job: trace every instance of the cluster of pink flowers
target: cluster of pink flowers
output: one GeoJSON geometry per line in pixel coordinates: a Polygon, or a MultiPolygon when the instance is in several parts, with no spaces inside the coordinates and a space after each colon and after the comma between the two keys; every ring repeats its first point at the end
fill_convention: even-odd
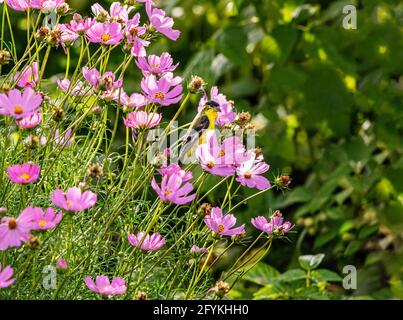
{"type": "Polygon", "coordinates": [[[203,169],[213,175],[226,177],[231,176],[237,173],[237,181],[241,184],[250,188],[256,188],[260,190],[264,190],[270,187],[270,181],[261,175],[269,170],[269,166],[263,160],[263,156],[257,157],[253,151],[246,151],[244,145],[241,143],[239,138],[235,136],[226,138],[221,144],[215,130],[209,130],[206,134],[206,143],[198,145],[196,152],[196,157],[203,169]]]}
{"type": "Polygon", "coordinates": [[[0,250],[5,250],[11,247],[18,247],[31,238],[30,232],[36,230],[43,230],[54,229],[61,220],[62,218],[62,213],[60,212],[56,214],[53,208],[48,208],[44,213],[42,208],[37,208],[29,206],[22,211],[20,215],[16,218],[6,216],[1,219],[0,226],[0,250]]]}
{"type": "Polygon", "coordinates": [[[185,171],[181,169],[179,165],[175,164],[170,164],[169,166],[164,166],[157,170],[162,176],[161,186],[159,186],[156,181],[154,176],[151,185],[152,187],[158,195],[161,201],[175,203],[173,204],[182,205],[191,202],[195,199],[196,195],[194,194],[190,194],[193,190],[193,184],[187,181],[192,180],[192,173],[189,171],[185,171]]]}

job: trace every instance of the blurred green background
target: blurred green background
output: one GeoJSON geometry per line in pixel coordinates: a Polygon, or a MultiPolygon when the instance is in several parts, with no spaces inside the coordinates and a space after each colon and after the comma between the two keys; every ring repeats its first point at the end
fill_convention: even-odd
{"type": "MultiPolygon", "coordinates": [[[[340,274],[345,265],[354,265],[358,271],[358,289],[343,294],[376,298],[403,298],[403,75],[403,1],[365,0],[361,1],[245,0],[162,0],[156,2],[175,18],[175,27],[183,32],[180,40],[175,43],[162,38],[147,50],[152,53],[170,52],[181,65],[177,72],[188,80],[192,74],[202,76],[210,86],[217,84],[222,92],[234,101],[238,111],[250,111],[254,116],[258,131],[257,145],[263,149],[273,175],[288,174],[292,176],[291,190],[270,192],[253,200],[235,214],[246,223],[253,216],[267,214],[272,210],[280,209],[286,217],[296,223],[296,233],[290,236],[291,243],[277,242],[266,262],[282,272],[298,266],[297,257],[302,254],[325,253],[323,266],[340,274]],[[352,3],[357,9],[357,30],[343,29],[343,7],[352,3]]],[[[127,92],[139,90],[140,74],[132,67],[125,85],[127,92]]],[[[75,0],[70,2],[71,6],[81,12],[90,13],[91,1],[75,0]]],[[[54,58],[47,71],[49,76],[64,70],[64,60],[54,58]]],[[[194,97],[187,109],[184,121],[193,119],[199,101],[194,97]]],[[[24,31],[24,15],[13,13],[13,23],[24,31]]],[[[253,293],[246,283],[239,290],[239,297],[250,297],[253,293]]],[[[117,66],[124,53],[116,53],[113,61],[117,66]]],[[[166,111],[167,115],[175,112],[175,107],[166,111]]],[[[218,202],[219,196],[209,200],[218,202]]],[[[60,48],[57,54],[64,55],[60,48]]]]}

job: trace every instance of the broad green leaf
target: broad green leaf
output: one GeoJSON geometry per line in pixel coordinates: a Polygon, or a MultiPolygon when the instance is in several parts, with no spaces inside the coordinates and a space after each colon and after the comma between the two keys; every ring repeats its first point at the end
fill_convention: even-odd
{"type": "Polygon", "coordinates": [[[317,268],[323,260],[325,256],[324,254],[320,253],[321,254],[311,255],[304,255],[299,257],[298,260],[300,264],[301,267],[306,270],[312,270],[317,268]]]}
{"type": "Polygon", "coordinates": [[[233,64],[238,65],[243,65],[248,62],[248,57],[246,52],[247,38],[246,34],[244,30],[241,26],[237,25],[231,25],[226,28],[220,32],[217,37],[217,47],[218,51],[225,55],[233,64]]]}
{"type": "Polygon", "coordinates": [[[269,265],[261,262],[260,262],[244,275],[243,278],[244,280],[252,282],[263,286],[268,284],[274,281],[279,274],[280,274],[276,269],[269,265]]]}
{"type": "Polygon", "coordinates": [[[335,282],[342,281],[342,278],[336,273],[330,270],[324,269],[318,269],[313,271],[312,271],[311,275],[314,280],[319,281],[335,282]]]}
{"type": "Polygon", "coordinates": [[[300,269],[290,269],[292,270],[288,270],[279,276],[278,279],[280,281],[287,282],[291,282],[304,279],[306,278],[306,272],[300,269]]]}

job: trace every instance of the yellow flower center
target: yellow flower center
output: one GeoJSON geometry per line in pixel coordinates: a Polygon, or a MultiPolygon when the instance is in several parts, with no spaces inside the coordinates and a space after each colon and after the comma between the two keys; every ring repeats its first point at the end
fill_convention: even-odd
{"type": "Polygon", "coordinates": [[[106,33],[101,36],[102,41],[106,42],[107,41],[111,40],[112,38],[110,34],[106,33]]]}
{"type": "Polygon", "coordinates": [[[25,180],[28,181],[31,177],[28,173],[24,173],[20,175],[20,178],[25,180]]]}
{"type": "Polygon", "coordinates": [[[214,162],[211,161],[207,163],[207,167],[210,169],[214,168],[215,165],[214,162]]]}
{"type": "Polygon", "coordinates": [[[169,190],[167,190],[164,194],[166,196],[168,196],[173,193],[169,190]]]}
{"type": "Polygon", "coordinates": [[[45,227],[47,225],[47,221],[43,220],[40,220],[38,223],[39,227],[45,227]]]}
{"type": "Polygon", "coordinates": [[[23,112],[23,107],[20,105],[16,105],[14,108],[14,113],[18,115],[22,114],[23,112]]]}
{"type": "Polygon", "coordinates": [[[219,233],[220,233],[224,231],[225,227],[225,226],[221,224],[219,225],[218,225],[217,229],[219,233]]]}
{"type": "Polygon", "coordinates": [[[133,36],[137,36],[138,34],[138,29],[135,27],[130,30],[130,34],[133,36]]]}
{"type": "Polygon", "coordinates": [[[160,92],[158,92],[155,94],[155,98],[161,100],[165,99],[165,97],[164,93],[160,92]]]}
{"type": "Polygon", "coordinates": [[[159,64],[155,63],[156,64],[152,64],[151,63],[150,68],[156,69],[154,68],[158,68],[161,66],[159,64]]]}
{"type": "Polygon", "coordinates": [[[223,150],[221,150],[219,156],[220,154],[220,158],[221,157],[225,156],[225,151],[223,150]]]}
{"type": "Polygon", "coordinates": [[[244,176],[246,179],[250,179],[252,176],[253,175],[249,172],[246,172],[244,175],[244,176]]]}
{"type": "Polygon", "coordinates": [[[73,201],[72,200],[68,200],[66,201],[67,207],[70,207],[73,203],[73,201]]]}
{"type": "Polygon", "coordinates": [[[11,230],[16,229],[17,225],[17,223],[16,219],[12,218],[11,217],[8,221],[8,228],[11,230]]]}

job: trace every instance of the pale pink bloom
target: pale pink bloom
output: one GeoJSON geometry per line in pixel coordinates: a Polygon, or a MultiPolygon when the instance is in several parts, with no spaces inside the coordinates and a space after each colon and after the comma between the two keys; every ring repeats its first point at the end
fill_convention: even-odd
{"type": "Polygon", "coordinates": [[[86,35],[88,40],[93,43],[101,43],[107,45],[115,45],[119,43],[124,37],[122,29],[121,24],[115,22],[113,23],[96,23],[92,26],[86,31],[86,35]]]}
{"type": "Polygon", "coordinates": [[[172,57],[169,53],[165,52],[161,56],[151,55],[147,57],[139,57],[136,63],[138,67],[142,72],[144,76],[148,76],[149,74],[162,75],[168,72],[172,72],[177,68],[178,64],[174,65],[172,57]]]}
{"type": "Polygon", "coordinates": [[[36,94],[33,89],[28,87],[22,92],[16,89],[11,90],[6,94],[0,94],[0,114],[9,115],[17,119],[20,119],[34,114],[38,112],[43,100],[42,95],[36,94]]]}
{"type": "Polygon", "coordinates": [[[73,14],[73,18],[70,22],[68,26],[69,29],[79,34],[83,34],[95,24],[96,22],[94,19],[88,18],[83,19],[81,15],[77,13],[73,14]]]}
{"type": "Polygon", "coordinates": [[[182,99],[182,93],[183,89],[181,83],[183,78],[177,77],[173,77],[172,73],[168,73],[159,79],[157,79],[155,75],[150,75],[142,79],[141,83],[141,87],[144,94],[148,102],[159,104],[164,106],[168,106],[174,104],[178,102],[182,99]]]}
{"type": "Polygon", "coordinates": [[[110,10],[109,14],[100,4],[97,3],[91,6],[91,9],[95,17],[104,18],[110,22],[114,22],[123,23],[127,21],[128,21],[130,12],[135,8],[133,6],[125,5],[122,6],[120,2],[115,2],[111,4],[110,10]]]}
{"type": "Polygon", "coordinates": [[[96,89],[103,91],[112,91],[121,87],[123,83],[123,79],[116,80],[115,74],[111,72],[105,72],[102,76],[97,69],[90,69],[87,67],[83,67],[82,71],[84,77],[90,85],[96,89]]]}
{"type": "Polygon", "coordinates": [[[149,234],[145,235],[145,232],[141,231],[137,235],[131,234],[128,235],[128,240],[132,246],[134,246],[146,251],[154,251],[160,249],[165,243],[165,241],[158,232],[155,233],[150,236],[149,234]]]}
{"type": "Polygon", "coordinates": [[[20,72],[16,72],[14,78],[15,82],[16,81],[18,80],[17,85],[20,87],[32,87],[36,86],[37,83],[39,78],[38,69],[38,62],[34,61],[31,66],[27,66],[20,72]]]}
{"type": "Polygon", "coordinates": [[[213,101],[219,105],[220,109],[216,122],[219,126],[223,126],[225,124],[231,124],[235,121],[236,115],[234,108],[232,103],[227,100],[226,96],[218,92],[218,87],[215,86],[211,88],[210,94],[210,98],[206,95],[200,100],[198,110],[200,112],[208,101],[213,101]]]}
{"type": "Polygon", "coordinates": [[[274,233],[282,235],[282,234],[286,233],[292,229],[293,225],[288,221],[284,221],[281,215],[275,214],[274,214],[270,220],[267,220],[267,218],[263,216],[259,216],[251,219],[251,222],[254,227],[261,231],[269,234],[274,233]]]}
{"type": "Polygon", "coordinates": [[[180,35],[180,31],[176,30],[173,29],[174,22],[172,18],[168,17],[166,17],[166,13],[162,10],[157,8],[153,8],[151,12],[147,13],[149,14],[149,19],[151,24],[156,30],[164,35],[168,38],[174,41],[178,39],[180,35]]]}
{"type": "Polygon", "coordinates": [[[37,126],[41,123],[42,119],[42,114],[39,112],[38,112],[23,118],[19,120],[16,120],[16,123],[20,128],[27,129],[33,128],[37,126]]]}
{"type": "Polygon", "coordinates": [[[234,162],[244,151],[243,146],[239,144],[237,140],[233,138],[227,138],[222,145],[218,143],[218,139],[215,130],[209,130],[205,135],[206,139],[206,143],[199,145],[196,150],[196,157],[202,168],[206,171],[217,176],[232,176],[235,172],[235,167],[234,162]],[[236,144],[231,144],[231,142],[236,144]]]}
{"type": "Polygon", "coordinates": [[[66,270],[68,269],[68,265],[67,261],[63,258],[61,258],[57,260],[56,265],[57,268],[62,270],[66,270]]]}
{"type": "Polygon", "coordinates": [[[32,235],[28,233],[34,228],[34,224],[32,221],[32,212],[29,207],[24,209],[21,213],[17,218],[7,217],[2,218],[0,224],[0,250],[5,250],[11,247],[19,247],[22,243],[27,241],[32,235]]]}
{"type": "Polygon", "coordinates": [[[241,184],[250,188],[255,188],[259,190],[264,190],[270,188],[270,181],[261,175],[270,169],[269,165],[260,160],[256,160],[256,155],[253,153],[251,153],[252,156],[247,160],[242,163],[236,170],[237,176],[236,180],[241,184]]]}
{"type": "Polygon", "coordinates": [[[191,180],[193,176],[191,171],[186,171],[182,169],[181,168],[178,164],[173,163],[171,164],[162,166],[156,171],[158,172],[163,176],[165,175],[170,176],[175,174],[179,176],[182,180],[182,182],[185,182],[191,180]]]}
{"type": "Polygon", "coordinates": [[[193,245],[191,248],[191,253],[199,254],[203,253],[207,253],[209,252],[209,248],[201,247],[196,246],[198,245],[193,245]]]}
{"type": "Polygon", "coordinates": [[[44,212],[42,208],[36,207],[28,207],[32,212],[32,216],[35,230],[45,230],[54,229],[61,220],[62,218],[62,214],[63,213],[59,212],[55,215],[55,210],[52,208],[47,208],[45,212],[44,212]]]}
{"type": "Polygon", "coordinates": [[[59,6],[65,2],[65,0],[30,0],[29,3],[31,8],[41,10],[45,12],[47,12],[51,11],[59,6]]]}
{"type": "Polygon", "coordinates": [[[54,205],[67,211],[82,211],[90,208],[94,206],[97,200],[97,195],[89,190],[82,192],[80,188],[72,187],[67,190],[67,192],[64,192],[60,189],[56,189],[51,196],[51,200],[54,205]]]}
{"type": "Polygon", "coordinates": [[[143,26],[139,26],[140,20],[140,14],[136,13],[133,18],[127,21],[125,25],[125,34],[127,42],[132,45],[131,52],[132,56],[142,57],[146,55],[146,51],[145,48],[149,46],[150,42],[145,40],[140,37],[145,34],[147,30],[147,28],[143,26]]]}
{"type": "Polygon", "coordinates": [[[142,3],[146,4],[145,5],[147,14],[150,15],[151,13],[152,8],[157,6],[153,0],[137,0],[137,2],[142,3]]]}
{"type": "Polygon", "coordinates": [[[72,133],[72,130],[70,129],[67,130],[64,135],[60,135],[59,130],[60,129],[56,129],[54,139],[54,143],[64,148],[67,147],[71,146],[74,137],[72,133]]]}
{"type": "Polygon", "coordinates": [[[6,0],[7,5],[13,9],[17,11],[27,11],[27,10],[29,7],[29,1],[27,0],[6,0]]]}
{"type": "Polygon", "coordinates": [[[103,295],[119,295],[125,293],[127,289],[125,282],[122,278],[118,277],[114,277],[111,283],[107,276],[97,276],[95,282],[93,281],[91,277],[87,276],[84,280],[87,286],[90,290],[103,295]]]}
{"type": "Polygon", "coordinates": [[[138,109],[139,108],[144,107],[147,103],[146,98],[141,94],[137,93],[133,93],[133,94],[129,96],[124,92],[121,96],[113,100],[116,101],[116,102],[128,108],[138,109]]]}
{"type": "Polygon", "coordinates": [[[66,47],[68,47],[72,45],[79,37],[79,34],[75,32],[70,29],[69,25],[65,24],[59,24],[58,27],[61,33],[60,38],[61,43],[64,50],[66,51],[66,47]]]}
{"type": "Polygon", "coordinates": [[[90,94],[89,90],[86,89],[84,83],[80,80],[75,82],[74,88],[70,88],[71,84],[70,80],[66,78],[62,80],[58,79],[57,82],[58,87],[65,92],[67,92],[71,95],[76,96],[83,96],[88,95],[90,94]]]}
{"type": "Polygon", "coordinates": [[[38,180],[40,173],[41,170],[39,166],[35,164],[27,162],[21,165],[17,164],[12,166],[7,167],[8,177],[13,183],[20,184],[29,184],[38,180]]]}
{"type": "Polygon", "coordinates": [[[6,266],[3,270],[1,263],[0,264],[0,289],[8,287],[14,283],[16,279],[11,277],[13,277],[13,270],[10,266],[6,266]]]}
{"type": "Polygon", "coordinates": [[[223,215],[222,210],[215,206],[212,210],[210,215],[205,216],[204,221],[209,228],[214,232],[219,235],[232,236],[245,233],[245,226],[244,224],[238,227],[232,228],[236,225],[236,220],[235,216],[231,214],[223,215]]]}
{"type": "Polygon", "coordinates": [[[128,118],[127,119],[123,118],[125,126],[130,128],[141,129],[148,129],[152,128],[156,126],[160,123],[162,116],[161,114],[155,113],[148,113],[144,111],[135,111],[128,114],[128,118]]]}

